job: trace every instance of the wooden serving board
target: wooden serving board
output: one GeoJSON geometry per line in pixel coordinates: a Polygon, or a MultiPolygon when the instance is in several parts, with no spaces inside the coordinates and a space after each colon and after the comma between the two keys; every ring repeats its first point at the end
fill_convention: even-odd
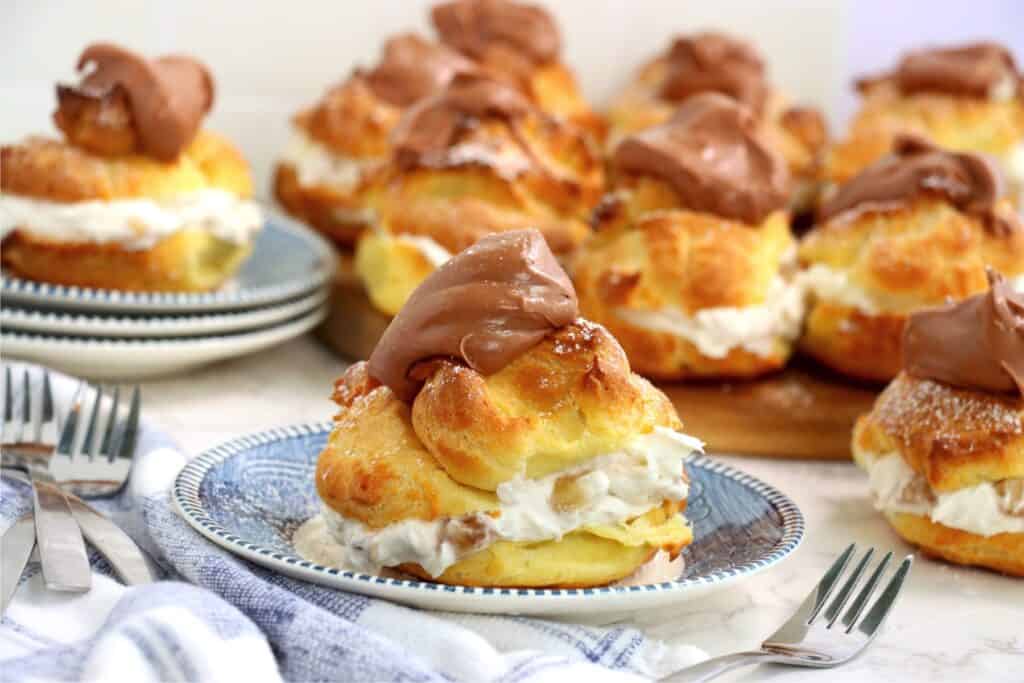
{"type": "MultiPolygon", "coordinates": [[[[874,389],[846,382],[808,363],[798,361],[779,373],[753,381],[686,383],[658,383],[676,406],[687,432],[707,442],[709,451],[793,458],[848,459],[852,428],[858,416],[870,409],[878,392],[874,389]]],[[[351,359],[367,359],[391,319],[373,308],[352,268],[350,255],[343,255],[332,291],[328,314],[317,335],[338,354],[351,359]]]]}

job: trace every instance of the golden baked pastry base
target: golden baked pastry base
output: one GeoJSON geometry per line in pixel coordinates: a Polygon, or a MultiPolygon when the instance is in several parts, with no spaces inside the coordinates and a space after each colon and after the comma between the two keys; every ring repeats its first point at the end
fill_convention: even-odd
{"type": "MultiPolygon", "coordinates": [[[[705,441],[711,451],[739,453],[761,456],[822,459],[849,459],[851,434],[856,418],[870,409],[877,394],[875,389],[843,381],[809,363],[797,362],[779,373],[754,381],[688,383],[658,383],[676,407],[687,431],[705,441]]],[[[343,254],[332,292],[328,315],[316,334],[339,355],[354,359],[367,359],[391,318],[373,308],[353,272],[351,255],[343,254]]]]}

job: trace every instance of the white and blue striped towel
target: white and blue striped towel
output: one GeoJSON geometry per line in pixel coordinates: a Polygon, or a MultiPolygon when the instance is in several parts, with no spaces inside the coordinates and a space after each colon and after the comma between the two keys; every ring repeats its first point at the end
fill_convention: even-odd
{"type": "MultiPolygon", "coordinates": [[[[139,460],[128,489],[116,500],[98,503],[156,559],[161,582],[129,589],[116,582],[107,563],[93,552],[94,585],[86,595],[56,594],[44,590],[36,557],[30,563],[17,594],[0,627],[0,677],[4,681],[70,680],[121,681],[321,681],[561,681],[587,678],[590,682],[639,680],[663,675],[705,658],[697,648],[654,641],[629,627],[595,628],[539,619],[428,612],[293,580],[251,564],[217,548],[195,533],[171,508],[167,490],[186,458],[165,435],[146,427],[141,435],[139,460]]],[[[4,528],[31,506],[28,486],[6,478],[0,484],[0,528],[4,528]]],[[[54,376],[57,399],[69,400],[74,381],[54,376]]]]}

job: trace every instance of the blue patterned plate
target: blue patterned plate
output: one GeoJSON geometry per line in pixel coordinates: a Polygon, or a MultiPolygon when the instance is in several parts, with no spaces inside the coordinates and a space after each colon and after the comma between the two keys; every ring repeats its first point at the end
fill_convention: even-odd
{"type": "Polygon", "coordinates": [[[11,276],[5,272],[0,278],[0,295],[6,305],[123,314],[190,314],[245,310],[297,298],[324,286],[333,273],[335,262],[334,249],[317,234],[296,222],[264,206],[266,222],[256,239],[252,254],[232,280],[219,290],[205,293],[161,293],[131,292],[71,287],[27,280],[11,276]]]}
{"type": "Polygon", "coordinates": [[[488,589],[373,576],[322,566],[299,557],[291,545],[292,534],[303,522],[319,512],[320,504],[313,484],[316,458],[325,444],[331,425],[326,423],[285,428],[243,437],[209,450],[191,461],[179,474],[171,494],[184,519],[209,540],[245,558],[290,576],[328,586],[420,607],[465,612],[537,614],[604,612],[658,607],[698,597],[741,581],[780,562],[797,548],[804,534],[804,519],[795,504],[781,492],[747,474],[709,458],[695,455],[686,462],[692,485],[686,514],[694,526],[695,540],[684,552],[685,566],[677,580],[651,584],[587,589],[488,589]]]}

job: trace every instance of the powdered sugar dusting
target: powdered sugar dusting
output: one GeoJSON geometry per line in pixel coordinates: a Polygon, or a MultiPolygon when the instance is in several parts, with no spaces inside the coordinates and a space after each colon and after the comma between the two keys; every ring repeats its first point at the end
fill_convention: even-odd
{"type": "Polygon", "coordinates": [[[973,454],[1001,448],[1009,441],[1024,434],[1024,425],[1021,418],[1024,401],[1016,397],[955,388],[935,381],[910,378],[904,374],[896,378],[879,397],[874,410],[874,419],[886,433],[899,442],[902,449],[924,457],[941,452],[952,454],[973,454]]]}

